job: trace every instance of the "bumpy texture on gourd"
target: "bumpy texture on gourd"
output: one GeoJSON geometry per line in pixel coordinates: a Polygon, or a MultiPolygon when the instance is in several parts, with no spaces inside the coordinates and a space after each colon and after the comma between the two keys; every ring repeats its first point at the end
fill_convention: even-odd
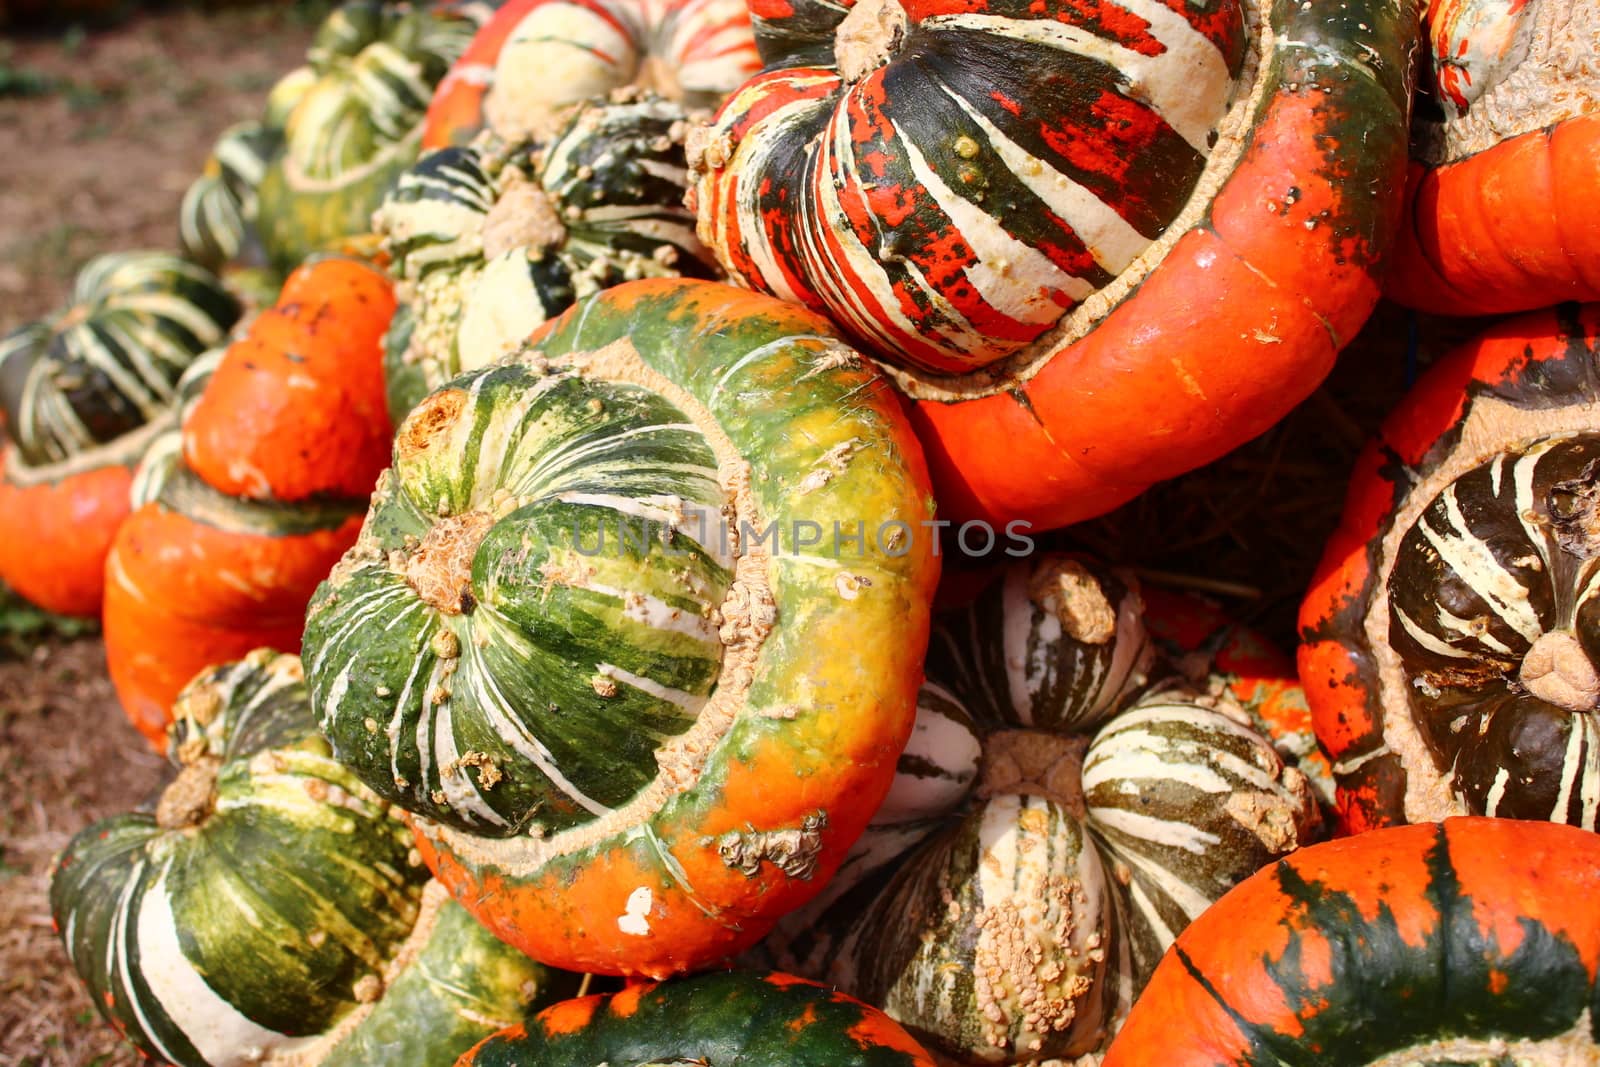
{"type": "Polygon", "coordinates": [[[1334,761],[1341,817],[1350,830],[1464,814],[1540,819],[1600,829],[1600,536],[1600,305],[1566,306],[1504,323],[1438,363],[1389,418],[1357,463],[1341,525],[1331,538],[1301,611],[1300,669],[1319,738],[1334,761]]]}
{"type": "Polygon", "coordinates": [[[1125,575],[1069,557],[1047,556],[1012,568],[971,606],[941,616],[934,632],[917,726],[888,799],[824,896],[779,926],[778,964],[820,978],[883,1008],[931,1047],[962,1062],[1026,1063],[1099,1051],[1175,935],[1239,880],[1312,837],[1320,817],[1306,778],[1284,762],[1220,685],[1213,694],[1181,684],[1148,685],[1155,665],[1137,588],[1125,575]]]}
{"type": "Polygon", "coordinates": [[[416,814],[425,854],[462,901],[496,932],[541,959],[587,969],[660,976],[707,963],[756,940],[779,915],[819,889],[884,793],[910,726],[937,562],[924,527],[933,510],[918,449],[887,386],[816,316],[768,298],[708,282],[633,281],[578,303],[515,360],[467,374],[430,396],[404,422],[360,541],[319,592],[307,619],[306,656],[313,692],[336,750],[375,790],[416,814]]]}
{"type": "Polygon", "coordinates": [[[298,659],[261,649],[237,663],[213,668],[196,677],[178,698],[169,754],[180,771],[153,809],[103,820],[77,835],[59,859],[51,887],[51,910],[74,964],[102,1015],[145,1054],[182,1067],[231,1067],[248,1064],[346,1065],[445,1062],[500,1026],[518,1021],[532,1006],[571,993],[577,977],[556,975],[494,940],[430,881],[403,823],[331,755],[315,727],[298,659]]]}
{"type": "Polygon", "coordinates": [[[683,145],[690,117],[679,105],[648,94],[625,92],[579,105],[555,135],[540,147],[491,147],[487,142],[430,153],[402,177],[372,220],[382,239],[408,315],[396,325],[387,343],[392,410],[397,418],[455,375],[488,364],[522,346],[535,328],[582,297],[625,281],[645,277],[710,275],[715,267],[694,234],[693,217],[682,204],[687,185],[683,145]]]}

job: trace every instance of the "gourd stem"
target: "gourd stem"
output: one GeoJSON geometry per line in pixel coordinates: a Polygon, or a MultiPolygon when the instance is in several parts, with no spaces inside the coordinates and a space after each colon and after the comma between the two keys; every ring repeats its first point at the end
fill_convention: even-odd
{"type": "Polygon", "coordinates": [[[1575,635],[1565,629],[1543,633],[1532,645],[1523,660],[1519,674],[1519,681],[1530,694],[1554,706],[1578,713],[1593,712],[1600,703],[1600,673],[1575,635]]]}
{"type": "Polygon", "coordinates": [[[907,17],[898,0],[863,0],[854,5],[835,32],[835,55],[840,73],[847,83],[853,84],[889,62],[906,35],[907,17]]]}
{"type": "Polygon", "coordinates": [[[1087,809],[1082,782],[1083,759],[1090,739],[1080,736],[1065,737],[1036,730],[1019,729],[995,732],[986,737],[976,794],[984,798],[1001,794],[1044,796],[1078,819],[1084,817],[1087,809]]]}
{"type": "Polygon", "coordinates": [[[204,753],[186,760],[176,779],[162,792],[157,805],[156,820],[158,827],[168,831],[192,828],[204,822],[214,809],[216,798],[216,783],[222,762],[219,757],[204,753]]]}

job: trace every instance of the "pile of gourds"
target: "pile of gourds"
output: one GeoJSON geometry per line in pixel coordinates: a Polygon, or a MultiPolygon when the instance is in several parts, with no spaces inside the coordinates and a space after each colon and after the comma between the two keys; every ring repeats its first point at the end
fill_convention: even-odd
{"type": "Polygon", "coordinates": [[[69,955],[105,1018],[146,1054],[177,1064],[1174,1064],[1597,1063],[1600,980],[1600,311],[1600,273],[1600,226],[1584,198],[1595,173],[1600,15],[1568,0],[1028,2],[1013,0],[527,0],[410,4],[355,0],[336,11],[257,121],[228,130],[183,205],[180,254],[114,254],[86,266],[70,306],[0,343],[7,446],[0,496],[0,577],[49,609],[103,617],[112,677],[129,716],[175,766],[150,808],[86,828],[60,857],[51,903],[69,955]],[[1136,575],[1082,555],[1038,551],[1034,536],[1098,514],[1263,432],[1318,385],[1381,295],[1454,315],[1525,311],[1431,368],[1365,453],[1304,608],[1298,666],[1204,601],[1142,587],[1136,575]],[[987,568],[939,579],[957,546],[987,568]]]}

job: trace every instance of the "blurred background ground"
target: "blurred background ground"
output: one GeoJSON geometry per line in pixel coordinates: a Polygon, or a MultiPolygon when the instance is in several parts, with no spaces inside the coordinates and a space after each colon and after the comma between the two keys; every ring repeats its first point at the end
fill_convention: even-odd
{"type": "MultiPolygon", "coordinates": [[[[63,300],[78,265],[100,251],[173,246],[180,197],[225,126],[257,113],[269,85],[302,58],[317,16],[316,4],[144,14],[104,30],[61,29],[0,36],[0,332],[63,300]]],[[[163,764],[126,723],[105,678],[103,646],[80,628],[60,627],[7,598],[0,598],[0,819],[0,1067],[122,1067],[137,1061],[95,1017],[51,930],[46,894],[50,856],[89,821],[139,804],[161,781],[163,764]]],[[[1403,392],[1409,377],[1483,324],[1423,320],[1384,305],[1323,388],[1272,431],[1209,468],[1162,485],[1114,514],[1048,541],[1088,548],[1181,585],[1209,592],[1291,650],[1296,606],[1341,508],[1347,474],[1361,444],[1403,392]]]]}
{"type": "MultiPolygon", "coordinates": [[[[257,114],[274,79],[301,62],[315,24],[315,6],[282,5],[211,11],[184,8],[134,16],[109,28],[58,27],[0,32],[0,333],[48,310],[65,298],[79,264],[102,251],[174,247],[179,203],[184,189],[201,168],[214,140],[227,125],[257,114]]],[[[103,646],[81,627],[58,627],[7,596],[0,599],[0,882],[0,1067],[118,1067],[138,1061],[95,1016],[51,930],[46,893],[50,859],[84,824],[139,804],[160,782],[164,764],[125,722],[105,675],[103,646]]]]}

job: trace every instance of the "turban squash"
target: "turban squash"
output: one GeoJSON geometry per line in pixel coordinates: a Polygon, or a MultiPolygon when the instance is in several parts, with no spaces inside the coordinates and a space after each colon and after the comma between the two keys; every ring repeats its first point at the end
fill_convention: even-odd
{"type": "Polygon", "coordinates": [[[51,882],[51,911],[74,966],[101,1014],[147,1056],[181,1067],[243,1067],[248,1064],[360,1067],[381,1063],[444,1064],[491,1032],[524,1018],[528,1009],[572,993],[577,977],[551,972],[490,937],[428,877],[404,824],[332,756],[316,728],[298,659],[262,648],[240,661],[204,670],[180,693],[168,752],[180,771],[153,807],[95,823],[75,837],[59,859],[51,882]]]}
{"type": "Polygon", "coordinates": [[[1600,994],[1595,965],[1600,953],[1600,837],[1571,827],[1470,817],[1376,831],[1309,847],[1259,872],[1229,893],[1183,933],[1159,967],[1103,1062],[1104,1067],[1252,1067],[1256,1065],[1457,1064],[1569,1067],[1600,1061],[1593,1011],[1600,994]]]}
{"type": "Polygon", "coordinates": [[[150,439],[169,424],[178,380],[197,356],[222,340],[240,315],[239,305],[208,270],[169,255],[157,253],[120,253],[99,257],[80,270],[69,305],[49,319],[23,326],[0,340],[0,401],[8,440],[0,464],[0,578],[31,602],[61,614],[98,616],[103,594],[105,558],[117,526],[127,514],[132,472],[150,439]]]}
{"type": "Polygon", "coordinates": [[[407,303],[386,342],[391,409],[398,420],[425,395],[462,371],[476,369],[521,347],[535,328],[582,297],[627,280],[651,276],[710,275],[715,267],[694,234],[693,218],[682,205],[685,189],[684,139],[689,117],[680,105],[649,94],[621,90],[608,99],[587,101],[573,109],[556,134],[535,148],[492,146],[484,142],[432,151],[402,177],[373,219],[374,230],[383,239],[399,294],[407,303]]]}
{"type": "Polygon", "coordinates": [[[413,813],[424,856],[453,894],[497,935],[551,965],[655,978],[706,965],[748,946],[824,884],[886,791],[911,725],[938,564],[924,526],[934,509],[919,448],[889,388],[818,316],[764,296],[708,282],[647,278],[578,302],[517,358],[466,374],[429,396],[403,422],[360,540],[315,595],[303,644],[311,690],[336,753],[377,792],[413,813]]]}
{"type": "Polygon", "coordinates": [[[1600,155],[1600,77],[1591,60],[1600,45],[1600,11],[1583,0],[1431,0],[1426,9],[1428,92],[1421,94],[1414,129],[1415,155],[1407,184],[1406,213],[1385,292],[1410,307],[1451,315],[1476,315],[1527,310],[1563,301],[1600,299],[1600,224],[1592,207],[1600,155]]]}
{"type": "Polygon", "coordinates": [[[822,310],[885,362],[907,394],[948,516],[1060,526],[1107,511],[1152,484],[1217,457],[1268,427],[1314,388],[1372,309],[1400,203],[1416,22],[1412,3],[1142,0],[1085,4],[1015,0],[755,0],[756,36],[769,69],[740,88],[690,144],[701,237],[743,284],[822,310]]]}
{"type": "Polygon", "coordinates": [[[879,1011],[835,991],[780,973],[761,974],[726,972],[636,986],[611,996],[591,996],[552,1005],[524,1027],[488,1038],[460,1060],[457,1067],[591,1067],[596,1063],[713,1064],[746,1067],[934,1067],[934,1063],[905,1031],[879,1011]]]}
{"type": "Polygon", "coordinates": [[[651,89],[690,108],[713,107],[760,67],[744,0],[509,0],[482,28],[439,87],[427,110],[422,146],[430,149],[466,144],[487,127],[500,140],[514,142],[546,134],[564,108],[629,86],[651,89]]]}
{"type": "Polygon", "coordinates": [[[822,898],[782,923],[773,944],[779,965],[821,979],[884,1009],[932,1049],[962,1062],[1029,1063],[1096,1053],[1177,933],[1236,882],[1312,837],[1321,819],[1310,787],[1217,683],[1212,693],[1183,684],[1149,684],[1157,666],[1138,591],[1127,575],[1069,557],[1046,556],[1013,567],[971,606],[938,616],[916,726],[888,798],[822,898]]]}
{"type": "Polygon", "coordinates": [[[292,101],[283,117],[280,146],[267,163],[256,190],[255,229],[271,267],[286,274],[313,252],[336,249],[369,232],[369,218],[398,176],[418,159],[424,114],[437,84],[465,49],[488,9],[481,3],[390,4],[371,0],[351,0],[334,11],[318,30],[307,56],[306,73],[294,72],[286,78],[285,93],[292,101]]]}
{"type": "Polygon", "coordinates": [[[1300,671],[1321,743],[1334,762],[1341,818],[1350,830],[1469,814],[1556,821],[1600,830],[1600,637],[1594,579],[1600,571],[1600,414],[1600,305],[1566,305],[1503,323],[1435,365],[1390,417],[1356,464],[1341,525],[1330,540],[1301,610],[1300,671]]]}
{"type": "Polygon", "coordinates": [[[197,670],[261,646],[298,651],[306,604],[315,588],[356,537],[367,497],[385,463],[392,430],[384,401],[381,341],[395,307],[388,282],[379,271],[355,261],[328,258],[291,274],[276,307],[259,315],[243,338],[198,367],[187,387],[181,432],[153,445],[140,471],[138,508],[119,526],[105,563],[104,629],[111,678],[126,713],[153,745],[161,746],[173,697],[197,670]]]}

